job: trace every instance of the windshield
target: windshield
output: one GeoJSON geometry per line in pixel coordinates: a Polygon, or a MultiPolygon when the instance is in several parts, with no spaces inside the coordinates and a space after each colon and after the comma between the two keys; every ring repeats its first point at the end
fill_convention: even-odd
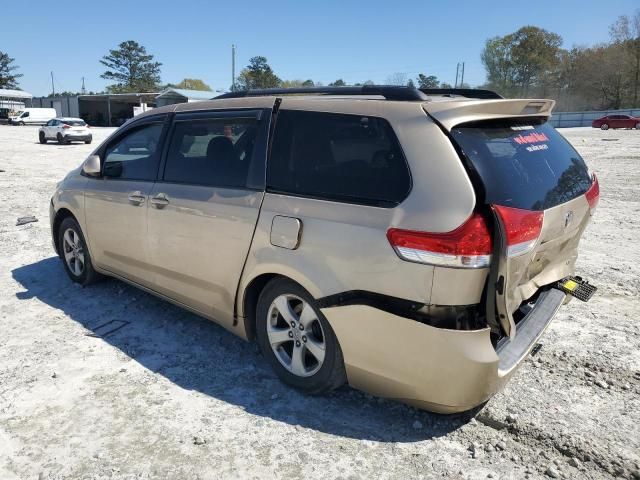
{"type": "Polygon", "coordinates": [[[592,182],[585,162],[573,147],[550,125],[541,120],[533,121],[529,119],[525,121],[510,120],[473,122],[456,127],[452,130],[453,137],[469,160],[484,186],[487,203],[529,210],[544,210],[562,204],[583,194],[590,188],[592,182]]]}

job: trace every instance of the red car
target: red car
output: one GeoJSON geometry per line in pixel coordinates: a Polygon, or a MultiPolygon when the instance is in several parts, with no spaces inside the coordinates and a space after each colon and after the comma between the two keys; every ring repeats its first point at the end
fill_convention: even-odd
{"type": "Polygon", "coordinates": [[[601,128],[602,130],[606,130],[610,128],[631,128],[640,129],[640,118],[628,115],[608,115],[597,119],[592,122],[592,128],[601,128]]]}

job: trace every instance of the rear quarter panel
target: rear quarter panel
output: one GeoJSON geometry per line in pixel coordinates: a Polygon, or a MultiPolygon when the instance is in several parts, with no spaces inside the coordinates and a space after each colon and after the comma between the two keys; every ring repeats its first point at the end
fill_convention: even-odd
{"type": "MultiPolygon", "coordinates": [[[[472,213],[476,202],[473,187],[451,142],[441,130],[425,113],[421,103],[335,100],[307,101],[286,98],[280,109],[295,109],[378,116],[388,120],[399,140],[411,171],[412,189],[407,198],[395,208],[381,208],[267,193],[264,199],[255,235],[240,284],[236,308],[239,315],[244,317],[243,300],[245,290],[252,280],[261,274],[274,273],[286,276],[299,283],[316,298],[353,290],[364,290],[427,304],[431,303],[434,270],[432,266],[404,261],[397,256],[386,238],[388,228],[436,232],[447,232],[459,227],[472,213]],[[270,230],[275,214],[301,219],[302,232],[299,246],[295,251],[273,246],[270,242],[270,230]]],[[[467,270],[458,270],[445,278],[448,284],[438,290],[438,302],[451,305],[477,303],[487,273],[467,270]],[[472,282],[471,288],[457,288],[458,282],[472,282]]]]}

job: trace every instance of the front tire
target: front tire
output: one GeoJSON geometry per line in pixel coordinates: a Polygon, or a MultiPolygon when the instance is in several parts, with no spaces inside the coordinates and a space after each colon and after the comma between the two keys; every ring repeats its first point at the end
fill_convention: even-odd
{"type": "Polygon", "coordinates": [[[307,394],[322,394],[327,393],[347,382],[342,352],[334,332],[311,295],[299,285],[287,279],[275,279],[268,283],[260,295],[258,302],[256,316],[256,336],[262,353],[280,379],[285,383],[307,394]]]}
{"type": "Polygon", "coordinates": [[[46,144],[47,142],[47,140],[45,136],[44,132],[40,131],[42,132],[39,132],[39,143],[42,144],[46,144]]]}
{"type": "Polygon", "coordinates": [[[603,124],[602,124],[600,128],[603,130],[607,130],[609,129],[609,125],[605,123],[603,124]]]}
{"type": "Polygon", "coordinates": [[[17,124],[20,126],[25,126],[25,123],[21,121],[17,124]]]}
{"type": "Polygon", "coordinates": [[[79,225],[75,219],[71,217],[67,217],[62,222],[58,230],[58,244],[59,254],[65,269],[71,280],[84,286],[94,283],[100,279],[101,275],[94,270],[86,242],[79,225]]]}

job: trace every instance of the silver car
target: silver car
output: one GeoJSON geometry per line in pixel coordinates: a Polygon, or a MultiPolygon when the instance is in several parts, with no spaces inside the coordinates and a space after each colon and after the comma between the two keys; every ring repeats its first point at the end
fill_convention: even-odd
{"type": "Polygon", "coordinates": [[[574,296],[586,301],[595,289],[574,274],[579,240],[597,204],[600,187],[580,156],[547,122],[554,103],[550,100],[506,100],[491,92],[470,90],[420,91],[412,88],[369,86],[235,92],[211,101],[167,106],[139,115],[121,127],[60,183],[50,203],[53,243],[71,280],[87,285],[108,274],[212,320],[246,340],[257,341],[266,360],[284,382],[312,395],[327,392],[347,382],[355,388],[438,412],[465,411],[483,403],[503,385],[534,346],[560,306],[574,296]]]}

